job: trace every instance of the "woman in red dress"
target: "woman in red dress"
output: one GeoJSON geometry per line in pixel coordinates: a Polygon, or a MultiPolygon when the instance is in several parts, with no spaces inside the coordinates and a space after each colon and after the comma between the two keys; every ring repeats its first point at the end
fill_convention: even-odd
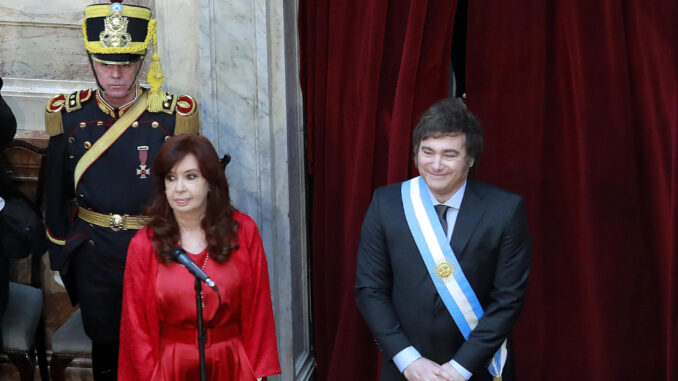
{"type": "Polygon", "coordinates": [[[213,146],[205,137],[191,135],[179,135],[168,140],[157,155],[151,172],[155,182],[155,195],[147,213],[153,220],[133,238],[128,249],[124,285],[119,366],[119,380],[168,381],[177,380],[200,380],[194,277],[183,267],[170,259],[170,250],[177,245],[183,248],[197,265],[204,269],[220,290],[220,298],[210,287],[203,287],[202,303],[204,324],[207,328],[205,348],[207,380],[252,380],[280,372],[266,260],[257,226],[250,217],[234,209],[230,202],[228,183],[213,146]]]}

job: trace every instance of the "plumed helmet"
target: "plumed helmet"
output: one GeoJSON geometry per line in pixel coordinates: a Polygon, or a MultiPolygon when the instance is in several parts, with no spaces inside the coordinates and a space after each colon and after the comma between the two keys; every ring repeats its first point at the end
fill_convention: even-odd
{"type": "Polygon", "coordinates": [[[156,20],[151,18],[151,9],[144,7],[128,5],[123,6],[120,1],[109,4],[98,4],[87,6],[84,12],[85,17],[82,24],[82,28],[85,46],[94,60],[110,64],[125,64],[137,59],[145,54],[151,41],[155,39],[156,20]]]}
{"type": "Polygon", "coordinates": [[[149,98],[149,110],[156,112],[162,109],[162,101],[165,97],[160,87],[164,79],[159,55],[157,51],[157,20],[151,18],[151,10],[145,7],[122,4],[122,0],[112,0],[110,4],[98,4],[90,5],[85,8],[82,29],[85,47],[92,60],[108,64],[127,64],[141,58],[146,54],[150,44],[153,43],[153,52],[152,61],[147,76],[147,82],[152,86],[149,98]]]}

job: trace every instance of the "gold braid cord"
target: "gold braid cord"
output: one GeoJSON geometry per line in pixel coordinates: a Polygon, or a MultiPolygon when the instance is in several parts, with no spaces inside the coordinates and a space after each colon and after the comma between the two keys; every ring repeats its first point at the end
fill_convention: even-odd
{"type": "Polygon", "coordinates": [[[149,68],[146,79],[151,87],[148,98],[148,111],[153,112],[159,112],[163,110],[163,103],[167,97],[166,93],[159,89],[164,80],[164,76],[160,59],[157,49],[156,20],[154,19],[149,22],[149,35],[153,35],[153,51],[152,62],[149,68]]]}
{"type": "Polygon", "coordinates": [[[146,37],[143,42],[130,42],[126,47],[107,47],[102,45],[101,41],[87,41],[87,33],[86,20],[91,18],[111,16],[110,6],[102,4],[88,7],[85,10],[85,18],[82,22],[82,28],[84,44],[89,53],[100,54],[145,54],[151,40],[155,37],[156,29],[156,19],[150,19],[151,14],[149,9],[134,7],[125,7],[122,12],[122,17],[131,17],[140,19],[149,20],[146,37]]]}
{"type": "Polygon", "coordinates": [[[128,111],[109,128],[80,159],[77,163],[74,173],[74,189],[76,189],[81,177],[90,166],[95,161],[123,134],[138,117],[145,112],[147,92],[144,92],[135,105],[128,111]]]}
{"type": "Polygon", "coordinates": [[[83,39],[86,50],[90,53],[95,54],[137,54],[144,55],[152,39],[154,39],[156,31],[156,19],[149,20],[148,28],[148,32],[144,41],[145,42],[131,42],[127,47],[105,47],[101,45],[100,41],[88,41],[86,38],[87,35],[86,20],[82,20],[82,25],[83,39]]]}

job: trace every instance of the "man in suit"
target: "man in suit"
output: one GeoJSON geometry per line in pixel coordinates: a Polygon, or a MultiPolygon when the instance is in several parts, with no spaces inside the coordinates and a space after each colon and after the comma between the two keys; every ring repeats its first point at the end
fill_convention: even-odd
{"type": "Polygon", "coordinates": [[[443,99],[425,112],[413,133],[414,158],[420,177],[377,189],[364,219],[358,253],[355,295],[358,307],[375,337],[377,345],[382,352],[381,380],[500,380],[514,380],[513,356],[509,336],[522,308],[530,266],[531,243],[522,197],[468,177],[482,151],[482,132],[479,123],[460,99],[443,99]]]}

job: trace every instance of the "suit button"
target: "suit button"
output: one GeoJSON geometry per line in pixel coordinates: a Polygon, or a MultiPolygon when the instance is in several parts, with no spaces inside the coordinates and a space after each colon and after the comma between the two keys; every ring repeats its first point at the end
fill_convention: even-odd
{"type": "Polygon", "coordinates": [[[94,241],[92,240],[88,240],[87,242],[90,247],[94,247],[95,245],[94,241]]]}

